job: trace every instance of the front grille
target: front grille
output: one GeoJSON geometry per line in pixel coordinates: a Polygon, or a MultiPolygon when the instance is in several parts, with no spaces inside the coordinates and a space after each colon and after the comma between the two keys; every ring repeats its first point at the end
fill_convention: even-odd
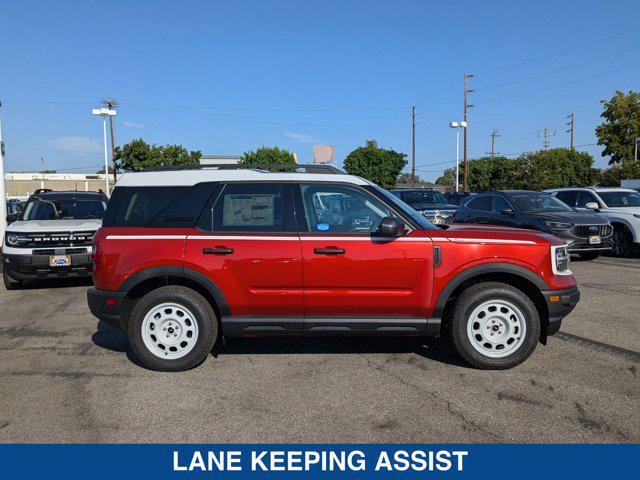
{"type": "Polygon", "coordinates": [[[41,232],[35,233],[19,234],[20,243],[20,247],[38,248],[39,247],[64,247],[91,246],[94,231],[82,231],[80,232],[41,232]]]}
{"type": "Polygon", "coordinates": [[[87,247],[83,248],[76,248],[54,249],[34,249],[33,253],[39,255],[52,255],[65,254],[69,255],[74,254],[80,254],[87,253],[87,247]]]}
{"type": "Polygon", "coordinates": [[[586,238],[590,236],[598,235],[602,237],[606,237],[610,236],[613,232],[613,227],[609,225],[579,225],[574,227],[574,233],[576,236],[586,238]]]}

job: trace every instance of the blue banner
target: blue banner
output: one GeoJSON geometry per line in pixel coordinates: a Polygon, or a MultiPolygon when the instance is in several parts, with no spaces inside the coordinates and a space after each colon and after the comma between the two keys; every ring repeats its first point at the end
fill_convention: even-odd
{"type": "Polygon", "coordinates": [[[155,478],[227,478],[231,479],[312,478],[467,478],[512,477],[516,479],[564,478],[597,479],[637,476],[637,459],[640,455],[640,445],[396,445],[318,444],[265,445],[0,445],[3,478],[37,478],[96,479],[155,478]]]}

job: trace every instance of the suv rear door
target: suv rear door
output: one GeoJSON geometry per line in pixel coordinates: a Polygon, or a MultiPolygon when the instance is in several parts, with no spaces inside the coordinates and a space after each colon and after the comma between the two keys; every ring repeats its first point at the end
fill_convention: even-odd
{"type": "Polygon", "coordinates": [[[294,333],[302,331],[303,304],[302,291],[302,263],[299,238],[296,229],[291,186],[290,182],[276,183],[240,183],[229,182],[220,185],[218,190],[209,201],[198,222],[198,232],[188,236],[185,247],[185,267],[193,268],[208,276],[222,291],[230,308],[231,317],[224,319],[224,328],[228,333],[257,332],[263,333],[289,331],[294,333]]]}
{"type": "Polygon", "coordinates": [[[431,240],[418,230],[399,238],[379,238],[374,233],[383,217],[396,215],[389,206],[364,188],[348,184],[322,182],[295,185],[296,209],[301,241],[304,277],[305,331],[312,333],[361,331],[374,332],[421,332],[425,329],[433,278],[433,248],[431,240]]]}

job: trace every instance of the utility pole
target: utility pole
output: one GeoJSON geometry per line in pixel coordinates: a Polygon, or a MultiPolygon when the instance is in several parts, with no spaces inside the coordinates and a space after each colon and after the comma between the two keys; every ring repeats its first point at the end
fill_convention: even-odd
{"type": "MultiPolygon", "coordinates": [[[[465,125],[463,133],[463,167],[464,171],[463,178],[463,191],[466,192],[468,191],[468,179],[467,156],[467,133],[468,127],[465,125]]],[[[474,91],[468,88],[468,79],[473,77],[473,75],[465,73],[464,76],[464,121],[467,126],[468,124],[468,108],[474,107],[468,103],[468,94],[474,91]]]]}
{"type": "Polygon", "coordinates": [[[415,120],[415,106],[412,106],[412,157],[411,180],[411,188],[415,188],[415,125],[416,127],[415,120]]]}
{"type": "Polygon", "coordinates": [[[491,150],[490,155],[491,153],[491,158],[494,158],[495,153],[500,153],[495,151],[495,139],[496,137],[500,137],[502,135],[499,135],[496,129],[493,129],[492,133],[490,134],[491,138],[491,150]]]}
{"type": "MultiPolygon", "coordinates": [[[[114,134],[113,121],[112,116],[109,116],[109,121],[111,144],[111,152],[113,173],[113,177],[114,187],[117,179],[117,172],[115,154],[115,145],[114,134]]],[[[101,101],[101,104],[105,107],[110,110],[114,110],[118,107],[119,103],[116,99],[110,98],[106,98],[101,101]]],[[[108,175],[108,171],[105,171],[105,175],[108,175]]]]}
{"type": "MultiPolygon", "coordinates": [[[[4,160],[5,151],[4,144],[2,139],[2,135],[1,120],[0,121],[0,238],[4,239],[7,223],[6,218],[7,214],[6,190],[5,185],[4,160]]],[[[2,104],[0,101],[0,108],[2,104]]]]}
{"type": "Polygon", "coordinates": [[[566,125],[570,127],[570,128],[566,131],[570,133],[570,147],[572,151],[574,148],[574,113],[572,112],[567,118],[571,119],[570,120],[566,125]]]}
{"type": "Polygon", "coordinates": [[[542,131],[538,131],[538,138],[542,137],[543,139],[543,148],[546,149],[549,147],[550,143],[548,140],[548,137],[556,136],[556,131],[554,130],[552,131],[545,127],[542,131]]]}

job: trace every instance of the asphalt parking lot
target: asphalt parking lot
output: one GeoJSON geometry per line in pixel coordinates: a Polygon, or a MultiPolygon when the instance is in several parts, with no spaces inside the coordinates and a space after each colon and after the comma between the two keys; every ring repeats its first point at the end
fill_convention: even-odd
{"type": "Polygon", "coordinates": [[[85,295],[88,283],[47,284],[20,291],[0,291],[0,442],[513,442],[640,442],[640,259],[602,258],[592,262],[572,262],[572,268],[584,294],[581,303],[565,322],[561,331],[522,365],[509,371],[479,371],[466,367],[442,340],[415,341],[380,339],[233,339],[198,368],[184,373],[155,373],[136,364],[130,353],[126,337],[97,321],[87,310],[85,295]]]}

